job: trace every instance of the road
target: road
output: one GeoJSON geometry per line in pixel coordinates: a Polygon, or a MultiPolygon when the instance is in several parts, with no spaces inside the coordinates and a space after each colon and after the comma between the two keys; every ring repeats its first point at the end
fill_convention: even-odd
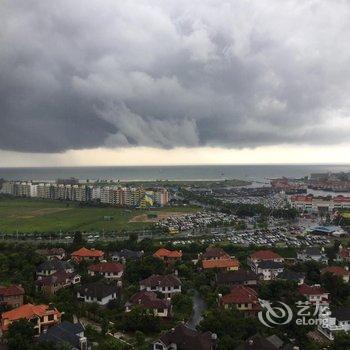
{"type": "Polygon", "coordinates": [[[185,325],[191,329],[196,329],[196,326],[199,324],[203,317],[203,313],[207,310],[207,306],[205,302],[196,290],[192,298],[193,302],[193,309],[192,314],[190,320],[185,325]]]}

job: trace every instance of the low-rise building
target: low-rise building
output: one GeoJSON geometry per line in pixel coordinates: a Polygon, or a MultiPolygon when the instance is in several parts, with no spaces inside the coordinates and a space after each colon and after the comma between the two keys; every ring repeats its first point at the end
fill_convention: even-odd
{"type": "Polygon", "coordinates": [[[322,248],[314,247],[307,247],[307,248],[297,253],[297,258],[298,260],[303,262],[310,261],[320,262],[321,263],[328,264],[328,259],[327,254],[326,256],[323,246],[322,248]]]}
{"type": "Polygon", "coordinates": [[[256,269],[256,265],[261,262],[266,261],[271,261],[283,263],[284,259],[278,254],[272,251],[268,250],[261,250],[259,251],[254,252],[247,258],[247,262],[253,271],[256,269]]]}
{"type": "Polygon", "coordinates": [[[202,266],[204,270],[210,270],[214,269],[224,271],[236,271],[238,270],[240,265],[238,260],[236,259],[229,258],[227,259],[220,259],[202,260],[202,266]]]}
{"type": "Polygon", "coordinates": [[[104,256],[104,252],[100,250],[94,249],[88,249],[84,247],[83,247],[76,251],[75,251],[71,254],[71,258],[76,262],[79,263],[83,261],[91,262],[94,261],[100,261],[102,260],[104,256]]]}
{"type": "Polygon", "coordinates": [[[266,281],[275,279],[284,271],[284,267],[283,263],[279,262],[266,260],[267,261],[262,261],[258,263],[253,267],[255,267],[253,271],[258,275],[262,275],[262,280],[266,281]]]}
{"type": "Polygon", "coordinates": [[[56,260],[54,259],[63,260],[66,256],[66,251],[62,248],[53,248],[49,249],[43,249],[37,250],[37,253],[44,256],[49,260],[56,260]]]}
{"type": "Polygon", "coordinates": [[[184,325],[180,325],[162,335],[161,335],[159,339],[152,343],[151,349],[154,350],[195,350],[216,350],[218,341],[216,334],[209,332],[201,333],[198,331],[189,328],[184,325]]]}
{"type": "Polygon", "coordinates": [[[199,259],[202,260],[210,260],[225,259],[229,259],[231,258],[229,254],[225,252],[222,248],[218,247],[208,247],[204,253],[203,254],[199,254],[199,259]]]}
{"type": "Polygon", "coordinates": [[[125,304],[125,311],[130,312],[134,306],[139,306],[149,311],[148,312],[156,317],[166,318],[171,316],[171,304],[170,299],[162,299],[158,298],[156,293],[143,290],[134,294],[125,304]]]}
{"type": "Polygon", "coordinates": [[[149,291],[161,293],[166,297],[171,297],[177,293],[181,293],[181,282],[179,278],[171,274],[166,275],[153,275],[141,281],[140,282],[140,291],[144,290],[149,291]]]}
{"type": "Polygon", "coordinates": [[[49,260],[42,263],[37,267],[36,274],[39,277],[51,276],[52,275],[59,271],[61,272],[72,273],[74,272],[74,269],[71,263],[66,261],[56,260],[49,260]]]}
{"type": "Polygon", "coordinates": [[[336,309],[332,312],[328,309],[322,312],[319,317],[320,318],[320,322],[318,326],[318,330],[330,340],[334,340],[337,333],[342,332],[350,332],[350,306],[341,306],[336,309]]]}
{"type": "Polygon", "coordinates": [[[39,335],[50,327],[51,327],[61,322],[61,314],[55,307],[43,304],[41,305],[25,304],[15,309],[5,312],[1,314],[1,328],[2,332],[6,332],[12,323],[21,319],[25,319],[29,321],[33,324],[36,335],[39,335]]]}
{"type": "Polygon", "coordinates": [[[166,264],[171,264],[177,261],[181,260],[182,256],[182,251],[180,251],[174,250],[174,251],[163,248],[159,248],[153,255],[153,257],[163,260],[166,264]]]}
{"type": "Polygon", "coordinates": [[[111,258],[114,261],[119,261],[123,263],[124,263],[129,260],[133,260],[136,261],[142,259],[144,252],[142,251],[137,251],[126,249],[121,249],[123,250],[112,253],[111,258]]]}
{"type": "Polygon", "coordinates": [[[311,304],[316,305],[314,304],[323,305],[328,305],[329,303],[329,293],[326,292],[324,288],[317,284],[311,286],[306,284],[303,284],[299,286],[298,290],[300,294],[307,298],[308,302],[311,304]]]}
{"type": "Polygon", "coordinates": [[[340,278],[345,282],[343,283],[349,283],[350,275],[349,269],[346,265],[346,267],[338,266],[330,266],[321,270],[321,272],[322,274],[329,273],[340,278]]]}
{"type": "Polygon", "coordinates": [[[64,345],[64,349],[75,350],[91,350],[91,346],[88,341],[85,335],[85,330],[84,326],[80,323],[72,323],[67,321],[63,321],[63,322],[54,326],[50,328],[44,333],[39,336],[38,341],[40,343],[45,342],[64,345]]]}
{"type": "Polygon", "coordinates": [[[253,289],[249,287],[241,285],[236,285],[232,287],[231,286],[231,290],[229,294],[223,295],[219,294],[219,305],[225,308],[235,308],[240,311],[247,315],[254,315],[258,313],[261,309],[259,301],[257,292],[253,289]]]}
{"type": "Polygon", "coordinates": [[[340,262],[350,262],[350,247],[344,247],[341,245],[340,244],[339,249],[336,255],[336,260],[340,262]]]}
{"type": "Polygon", "coordinates": [[[305,275],[302,273],[296,272],[292,270],[287,269],[278,275],[278,279],[295,282],[299,285],[305,284],[304,283],[305,279],[305,275]]]}
{"type": "Polygon", "coordinates": [[[256,287],[258,283],[258,275],[251,271],[249,270],[239,269],[236,271],[224,271],[218,272],[216,279],[217,286],[218,285],[222,285],[226,286],[231,287],[235,285],[244,285],[252,287],[256,287]]]}
{"type": "Polygon", "coordinates": [[[16,308],[22,305],[23,305],[23,298],[25,294],[24,288],[20,285],[11,285],[7,286],[0,286],[0,305],[7,307],[14,308],[16,308]]]}
{"type": "Polygon", "coordinates": [[[77,298],[81,301],[88,303],[96,303],[99,305],[103,306],[107,305],[110,301],[117,299],[119,292],[119,288],[116,284],[111,285],[99,282],[89,283],[83,285],[77,289],[77,298]]]}
{"type": "Polygon", "coordinates": [[[36,282],[37,289],[46,294],[50,295],[54,294],[61,289],[74,285],[81,283],[81,276],[74,272],[67,272],[63,270],[60,270],[48,276],[39,276],[36,282]]]}
{"type": "Polygon", "coordinates": [[[124,270],[124,266],[120,263],[116,262],[101,262],[101,263],[90,265],[88,268],[88,274],[92,276],[99,275],[104,277],[105,279],[110,280],[118,280],[122,278],[124,270]]]}

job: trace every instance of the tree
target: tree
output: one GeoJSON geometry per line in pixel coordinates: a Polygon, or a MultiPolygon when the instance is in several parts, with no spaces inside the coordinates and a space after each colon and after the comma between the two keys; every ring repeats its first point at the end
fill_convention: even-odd
{"type": "Polygon", "coordinates": [[[190,317],[193,307],[193,302],[191,297],[185,294],[180,293],[173,296],[172,301],[173,311],[174,315],[177,320],[186,320],[190,317]]]}
{"type": "Polygon", "coordinates": [[[20,320],[12,323],[9,327],[7,335],[8,342],[8,346],[10,350],[19,350],[17,349],[25,350],[29,350],[31,347],[35,333],[33,324],[28,321],[24,319],[20,319],[20,320]]]}
{"type": "Polygon", "coordinates": [[[336,335],[336,336],[332,346],[332,349],[337,350],[346,350],[350,349],[350,334],[343,332],[341,332],[336,335]]]}

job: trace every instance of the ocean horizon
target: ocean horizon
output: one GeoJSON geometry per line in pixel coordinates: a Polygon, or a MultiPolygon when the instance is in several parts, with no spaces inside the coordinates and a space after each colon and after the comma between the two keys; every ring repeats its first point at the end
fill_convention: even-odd
{"type": "Polygon", "coordinates": [[[267,182],[269,179],[283,176],[291,178],[299,178],[307,176],[312,173],[333,172],[350,172],[350,165],[342,164],[272,164],[268,165],[264,164],[251,164],[249,165],[181,165],[139,166],[79,166],[71,167],[67,166],[57,167],[16,167],[0,168],[0,178],[7,180],[53,181],[59,178],[66,178],[75,177],[81,180],[108,180],[131,181],[142,181],[169,180],[178,181],[192,180],[190,181],[237,179],[260,182],[267,182]]]}

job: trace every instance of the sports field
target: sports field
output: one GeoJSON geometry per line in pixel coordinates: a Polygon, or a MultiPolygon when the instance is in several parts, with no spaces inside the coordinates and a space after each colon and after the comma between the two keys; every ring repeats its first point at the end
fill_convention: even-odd
{"type": "MultiPolygon", "coordinates": [[[[16,199],[0,198],[0,233],[9,233],[22,232],[26,233],[41,232],[71,232],[76,230],[83,231],[117,231],[148,228],[153,224],[152,220],[133,220],[133,218],[147,217],[148,210],[128,210],[121,208],[108,207],[104,208],[100,207],[79,207],[79,203],[69,202],[62,202],[27,199],[16,199]],[[111,217],[110,221],[105,217],[111,217]]],[[[160,217],[164,217],[168,211],[170,215],[175,212],[190,212],[197,211],[199,208],[191,207],[174,207],[170,208],[163,208],[151,211],[152,214],[159,214],[160,217]]]]}

